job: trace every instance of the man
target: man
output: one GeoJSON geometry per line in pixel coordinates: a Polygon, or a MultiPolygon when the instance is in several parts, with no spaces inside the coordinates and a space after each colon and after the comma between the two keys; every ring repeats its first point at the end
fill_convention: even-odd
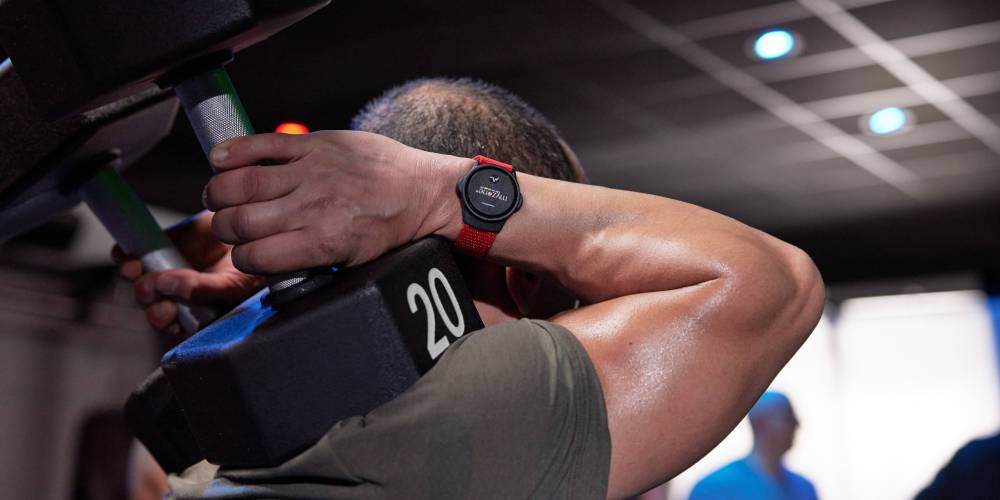
{"type": "Polygon", "coordinates": [[[1000,433],[989,437],[973,440],[961,447],[949,461],[937,474],[931,483],[916,496],[916,500],[986,499],[996,498],[1000,489],[1000,477],[996,473],[1000,468],[1000,433]]]}
{"type": "Polygon", "coordinates": [[[752,408],[748,415],[754,437],[754,444],[750,455],[721,468],[703,479],[694,487],[688,500],[813,500],[817,498],[814,487],[806,478],[787,469],[783,464],[783,456],[792,446],[798,422],[789,400],[782,393],[767,391],[752,408]]]}
{"type": "MultiPolygon", "coordinates": [[[[812,330],[824,305],[822,283],[810,259],[800,250],[724,216],[679,201],[558,180],[579,180],[581,171],[573,154],[537,111],[502,89],[474,81],[434,79],[415,82],[389,92],[369,106],[354,123],[361,131],[321,132],[303,136],[267,134],[232,140],[213,149],[211,160],[219,172],[205,188],[205,205],[216,214],[196,219],[179,245],[186,250],[195,240],[207,257],[198,263],[210,272],[175,271],[145,275],[136,282],[136,294],[156,326],[167,327],[175,311],[169,299],[200,302],[239,297],[260,283],[240,273],[275,273],[328,264],[358,265],[410,241],[433,234],[456,240],[463,251],[484,255],[464,264],[464,273],[487,328],[452,345],[437,365],[408,392],[370,414],[339,423],[313,448],[275,469],[225,471],[209,485],[174,484],[178,496],[229,498],[295,497],[520,498],[622,498],[666,481],[700,458],[728,433],[812,330]],[[455,184],[478,165],[474,154],[513,164],[524,205],[492,237],[470,247],[455,184]],[[217,238],[234,247],[204,242],[208,225],[217,238]],[[258,167],[265,160],[282,162],[280,166],[258,167]],[[526,317],[550,321],[509,321],[526,317]]],[[[133,262],[125,275],[139,275],[133,262]]]]}

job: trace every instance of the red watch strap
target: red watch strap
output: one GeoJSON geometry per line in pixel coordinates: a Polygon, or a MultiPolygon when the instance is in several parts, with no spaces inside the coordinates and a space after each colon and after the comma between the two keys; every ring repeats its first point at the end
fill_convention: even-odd
{"type": "Polygon", "coordinates": [[[478,155],[472,158],[475,161],[480,165],[485,164],[497,166],[503,168],[509,172],[513,172],[513,168],[512,165],[500,162],[481,155],[478,155]]]}
{"type": "Polygon", "coordinates": [[[464,223],[457,238],[453,244],[457,250],[474,257],[484,257],[489,251],[496,239],[498,233],[483,230],[473,227],[464,223]]]}
{"type": "MultiPolygon", "coordinates": [[[[456,240],[454,241],[454,247],[461,252],[476,257],[485,257],[497,238],[497,233],[476,228],[464,223],[456,240]]],[[[512,165],[500,162],[481,155],[476,155],[473,159],[479,165],[487,164],[497,166],[513,173],[512,165]]]]}

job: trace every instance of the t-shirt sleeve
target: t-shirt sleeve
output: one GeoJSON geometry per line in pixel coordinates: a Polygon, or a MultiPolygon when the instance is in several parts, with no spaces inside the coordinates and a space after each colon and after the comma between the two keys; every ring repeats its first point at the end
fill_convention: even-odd
{"type": "Polygon", "coordinates": [[[221,470],[212,482],[197,484],[174,482],[174,498],[519,498],[594,499],[606,497],[610,459],[610,442],[605,405],[599,381],[583,346],[570,332],[552,322],[520,320],[496,325],[461,339],[450,347],[438,364],[403,395],[367,414],[339,421],[317,444],[275,468],[221,470]]]}

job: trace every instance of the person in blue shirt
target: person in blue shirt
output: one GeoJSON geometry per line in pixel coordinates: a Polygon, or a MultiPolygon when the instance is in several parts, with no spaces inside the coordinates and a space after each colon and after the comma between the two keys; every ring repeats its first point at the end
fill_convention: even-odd
{"type": "Polygon", "coordinates": [[[689,496],[689,500],[817,500],[816,490],[808,479],[787,469],[782,462],[783,456],[792,446],[798,422],[789,399],[781,393],[770,391],[764,393],[748,414],[754,437],[753,449],[747,457],[733,462],[710,474],[697,483],[689,496]]]}
{"type": "Polygon", "coordinates": [[[991,437],[973,440],[962,447],[938,473],[933,482],[917,495],[915,500],[994,499],[1000,497],[1000,477],[997,473],[1000,468],[1000,433],[991,437]]]}

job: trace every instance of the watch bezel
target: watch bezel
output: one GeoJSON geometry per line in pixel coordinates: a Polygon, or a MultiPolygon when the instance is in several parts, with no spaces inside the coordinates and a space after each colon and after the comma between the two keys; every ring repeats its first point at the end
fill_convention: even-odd
{"type": "Polygon", "coordinates": [[[515,173],[498,166],[489,164],[479,164],[461,178],[456,188],[457,193],[462,201],[464,211],[475,217],[477,219],[486,222],[501,222],[507,219],[521,208],[522,199],[519,185],[515,173]],[[475,175],[484,170],[489,170],[498,172],[509,177],[513,184],[515,200],[511,204],[509,208],[500,214],[493,216],[486,215],[476,209],[469,197],[468,190],[468,181],[475,175]]]}

